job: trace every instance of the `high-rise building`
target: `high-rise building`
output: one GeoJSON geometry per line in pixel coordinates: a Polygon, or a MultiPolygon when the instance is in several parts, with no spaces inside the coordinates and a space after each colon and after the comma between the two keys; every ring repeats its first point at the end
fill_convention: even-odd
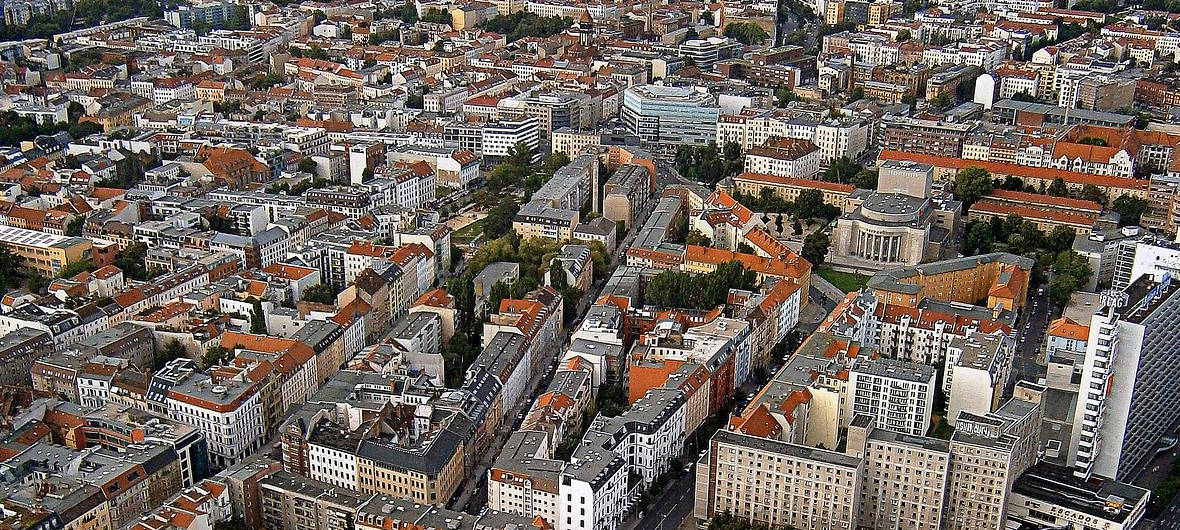
{"type": "Polygon", "coordinates": [[[1180,348],[1175,347],[1180,335],[1180,285],[1172,281],[1170,273],[1164,272],[1158,281],[1147,275],[1135,279],[1126,289],[1114,296],[1091,319],[1070,446],[1075,475],[1088,478],[1091,474],[1120,479],[1131,474],[1153,454],[1153,447],[1180,418],[1180,375],[1174,369],[1180,358],[1180,348]]]}

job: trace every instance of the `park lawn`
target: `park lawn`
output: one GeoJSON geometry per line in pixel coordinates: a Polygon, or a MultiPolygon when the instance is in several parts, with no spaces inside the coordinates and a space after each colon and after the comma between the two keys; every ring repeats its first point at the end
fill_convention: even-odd
{"type": "Polygon", "coordinates": [[[817,272],[819,275],[831,283],[837,288],[846,293],[858,290],[866,285],[869,279],[869,276],[851,273],[841,272],[826,268],[820,268],[817,272]]]}
{"type": "Polygon", "coordinates": [[[460,243],[466,243],[473,240],[483,232],[485,221],[485,219],[479,219],[454,232],[451,237],[452,241],[460,243]]]}

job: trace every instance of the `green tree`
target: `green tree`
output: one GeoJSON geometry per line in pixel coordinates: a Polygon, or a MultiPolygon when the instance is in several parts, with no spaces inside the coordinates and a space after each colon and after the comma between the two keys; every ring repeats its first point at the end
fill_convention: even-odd
{"type": "Polygon", "coordinates": [[[689,231],[685,238],[684,242],[686,245],[707,246],[711,246],[713,241],[698,230],[694,229],[689,231]]]}
{"type": "Polygon", "coordinates": [[[122,270],[126,278],[143,281],[149,278],[144,259],[146,254],[147,248],[146,244],[142,243],[134,243],[117,253],[114,263],[118,268],[122,270]]]}
{"type": "Polygon", "coordinates": [[[1051,182],[1047,190],[1049,195],[1057,197],[1067,197],[1069,194],[1069,189],[1062,178],[1058,177],[1051,182]]]}
{"type": "Polygon", "coordinates": [[[314,173],[317,167],[316,162],[310,157],[305,156],[299,160],[297,166],[297,170],[301,172],[308,173],[314,173]]]}
{"type": "Polygon", "coordinates": [[[798,96],[791,90],[784,86],[780,86],[775,89],[775,96],[776,106],[780,107],[787,107],[792,102],[798,100],[798,96]]]}
{"type": "Polygon", "coordinates": [[[976,255],[991,252],[995,241],[995,237],[991,228],[987,222],[983,221],[969,221],[966,227],[962,251],[964,255],[976,255]]]}
{"type": "Polygon", "coordinates": [[[944,92],[940,94],[930,101],[930,105],[936,109],[941,110],[949,109],[954,103],[954,101],[949,94],[944,92]]]}
{"type": "Polygon", "coordinates": [[[813,267],[818,267],[824,263],[829,252],[830,248],[830,239],[828,235],[822,231],[817,230],[805,237],[801,254],[804,259],[811,263],[813,267]]]}
{"type": "Polygon", "coordinates": [[[95,270],[98,267],[89,258],[73,262],[60,269],[58,275],[59,278],[71,278],[83,272],[87,272],[95,270]]]}
{"type": "Polygon", "coordinates": [[[483,28],[488,31],[503,34],[507,42],[513,42],[522,38],[531,37],[545,38],[560,33],[571,26],[574,22],[572,18],[555,16],[549,17],[541,17],[534,13],[522,11],[508,15],[500,14],[483,23],[483,28]]]}
{"type": "Polygon", "coordinates": [[[715,271],[705,274],[693,275],[677,271],[665,271],[653,277],[644,293],[647,302],[657,306],[705,309],[710,309],[725,303],[729,289],[752,289],[756,281],[756,274],[748,270],[739,262],[730,262],[720,265],[715,271]]]}
{"type": "Polygon", "coordinates": [[[164,367],[168,363],[175,359],[182,358],[187,356],[187,352],[184,346],[175,338],[165,343],[164,347],[157,351],[153,357],[152,370],[157,371],[164,367]]]}
{"type": "Polygon", "coordinates": [[[229,16],[225,21],[224,28],[230,30],[247,30],[251,28],[251,23],[248,11],[245,6],[240,4],[234,6],[229,16]]]}
{"type": "Polygon", "coordinates": [[[874,190],[877,188],[878,178],[878,171],[865,169],[858,172],[850,179],[850,183],[857,188],[874,190]]]}
{"type": "Polygon", "coordinates": [[[43,276],[33,273],[28,276],[26,286],[29,292],[35,294],[45,294],[48,281],[43,276]]]}
{"type": "Polygon", "coordinates": [[[250,332],[253,334],[267,334],[267,327],[265,314],[261,300],[257,298],[251,299],[252,311],[250,317],[250,332]]]}
{"type": "Polygon", "coordinates": [[[863,170],[863,166],[845,155],[832,161],[828,168],[823,175],[823,180],[830,182],[849,183],[851,178],[863,170]]]}
{"type": "Polygon", "coordinates": [[[822,191],[818,189],[806,189],[799,193],[793,205],[793,210],[794,216],[798,219],[813,219],[820,218],[828,220],[836,218],[839,214],[839,208],[825,202],[822,191]]]}
{"type": "Polygon", "coordinates": [[[489,211],[487,216],[484,220],[484,235],[489,239],[498,238],[511,230],[513,219],[519,210],[519,207],[513,199],[509,197],[504,197],[494,208],[489,211]]]}
{"type": "Polygon", "coordinates": [[[1125,226],[1138,225],[1143,214],[1149,210],[1149,203],[1144,199],[1126,194],[1122,194],[1111,203],[1111,209],[1120,215],[1119,226],[1125,226]]]}
{"type": "Polygon", "coordinates": [[[335,301],[336,293],[330,284],[320,283],[309,287],[302,292],[302,300],[315,303],[326,304],[333,304],[335,301]]]}
{"type": "Polygon", "coordinates": [[[6,292],[10,281],[16,279],[17,275],[18,258],[11,250],[11,249],[6,243],[0,242],[0,294],[6,292]]]}
{"type": "Polygon", "coordinates": [[[1080,198],[1098,203],[1099,204],[1105,206],[1108,199],[1106,193],[1100,188],[1092,184],[1087,184],[1083,186],[1080,194],[1080,198]]]}
{"type": "Polygon", "coordinates": [[[975,202],[992,191],[994,187],[990,174],[983,168],[972,166],[960,170],[956,175],[953,186],[953,192],[956,198],[964,203],[964,208],[968,208],[975,202]]]}
{"type": "Polygon", "coordinates": [[[734,22],[726,25],[723,32],[724,36],[734,39],[746,45],[759,45],[766,41],[769,37],[766,31],[761,28],[757,23],[751,22],[734,22]]]}
{"type": "Polygon", "coordinates": [[[83,230],[86,220],[86,218],[82,216],[73,216],[67,224],[65,232],[65,235],[74,237],[78,237],[82,235],[83,230]]]}
{"type": "Polygon", "coordinates": [[[228,349],[220,345],[214,345],[207,349],[199,361],[199,365],[202,370],[206,370],[214,366],[226,364],[232,362],[234,358],[234,354],[233,350],[228,349]]]}

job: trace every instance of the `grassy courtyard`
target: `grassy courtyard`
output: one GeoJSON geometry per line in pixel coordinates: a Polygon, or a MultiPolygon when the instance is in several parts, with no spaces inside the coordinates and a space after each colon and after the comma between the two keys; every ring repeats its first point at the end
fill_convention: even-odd
{"type": "Polygon", "coordinates": [[[817,273],[837,288],[846,293],[857,290],[865,286],[869,280],[869,276],[865,275],[850,273],[836,271],[828,268],[819,268],[817,273]]]}

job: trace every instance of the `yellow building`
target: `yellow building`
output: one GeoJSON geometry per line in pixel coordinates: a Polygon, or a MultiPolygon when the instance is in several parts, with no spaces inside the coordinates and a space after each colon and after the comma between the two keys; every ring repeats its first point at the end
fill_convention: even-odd
{"type": "Polygon", "coordinates": [[[795,201],[803,190],[816,189],[821,192],[825,203],[844,209],[844,203],[846,198],[855,191],[855,187],[851,185],[809,179],[745,172],[733,178],[734,192],[754,197],[760,197],[764,190],[768,190],[775,195],[786,201],[795,201]]]}
{"type": "Polygon", "coordinates": [[[871,278],[868,285],[884,303],[916,308],[925,297],[936,300],[984,305],[992,309],[1013,310],[1021,308],[1025,303],[1029,286],[1033,261],[1029,258],[1007,253],[992,253],[923,264],[911,267],[880,272],[871,278]]]}
{"type": "Polygon", "coordinates": [[[513,229],[522,240],[529,237],[538,237],[562,241],[570,241],[573,237],[573,231],[578,224],[580,216],[578,210],[568,210],[538,205],[531,202],[521,208],[513,221],[513,229]]]}
{"type": "Polygon", "coordinates": [[[903,14],[903,4],[887,0],[872,2],[868,7],[868,25],[872,26],[883,25],[891,18],[903,14]]]}
{"type": "Polygon", "coordinates": [[[19,264],[23,269],[36,272],[47,277],[57,276],[60,270],[70,264],[91,258],[93,246],[91,241],[83,238],[57,235],[9,226],[0,226],[0,243],[4,243],[18,259],[19,264]]]}
{"type": "Polygon", "coordinates": [[[417,503],[437,505],[445,504],[458,487],[465,475],[465,451],[459,436],[450,430],[444,429],[434,433],[434,437],[416,449],[410,449],[368,441],[362,443],[356,456],[358,488],[362,492],[390,495],[410,499],[417,503]]]}

